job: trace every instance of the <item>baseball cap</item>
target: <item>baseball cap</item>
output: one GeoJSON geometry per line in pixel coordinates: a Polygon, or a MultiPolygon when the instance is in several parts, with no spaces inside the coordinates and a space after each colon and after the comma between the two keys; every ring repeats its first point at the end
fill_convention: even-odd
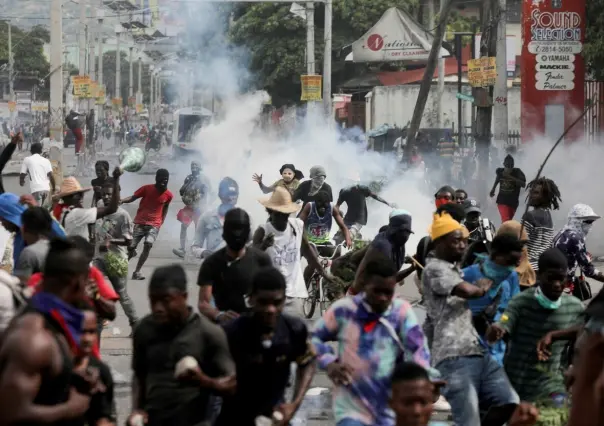
{"type": "Polygon", "coordinates": [[[473,198],[469,198],[464,201],[463,206],[464,210],[466,214],[474,212],[482,213],[481,208],[479,201],[473,198]]]}
{"type": "Polygon", "coordinates": [[[390,217],[389,222],[389,227],[397,229],[402,229],[407,230],[413,234],[412,227],[412,219],[410,215],[406,214],[400,214],[395,216],[390,217]]]}

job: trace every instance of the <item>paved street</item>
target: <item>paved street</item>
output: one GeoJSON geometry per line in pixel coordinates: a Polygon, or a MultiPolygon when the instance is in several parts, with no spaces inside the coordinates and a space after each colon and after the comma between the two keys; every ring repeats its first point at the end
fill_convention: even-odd
{"type": "MultiPolygon", "coordinates": [[[[104,330],[102,338],[102,352],[104,359],[112,367],[117,385],[117,402],[120,421],[124,420],[130,409],[129,381],[130,377],[131,347],[129,335],[131,331],[126,317],[119,306],[117,320],[104,330]]],[[[148,279],[156,267],[172,263],[183,263],[188,277],[190,302],[195,307],[197,303],[198,289],[196,282],[197,274],[200,266],[198,262],[184,263],[172,254],[172,249],[178,246],[179,224],[176,220],[176,213],[182,206],[180,197],[176,196],[165,224],[142,272],[148,279]]],[[[313,380],[311,393],[315,394],[326,392],[323,396],[307,398],[308,404],[306,413],[309,418],[308,425],[332,425],[329,395],[331,386],[326,376],[322,373],[318,373],[313,380]]],[[[128,282],[130,295],[140,316],[146,315],[149,311],[146,295],[147,281],[133,281],[128,282]]],[[[149,174],[127,174],[122,178],[122,197],[127,196],[143,184],[153,183],[153,176],[149,174]]],[[[418,293],[411,278],[399,289],[398,296],[413,301],[418,299],[418,293]]],[[[19,187],[17,176],[4,176],[5,190],[19,194],[28,192],[27,187],[23,188],[19,187]]],[[[169,188],[172,192],[177,194],[185,174],[180,173],[178,177],[171,177],[169,188]]],[[[107,158],[112,166],[117,165],[117,153],[112,148],[111,153],[107,158]]],[[[18,172],[18,161],[6,167],[5,173],[18,172]]],[[[134,218],[138,203],[124,206],[134,218]]],[[[152,157],[150,167],[156,167],[161,161],[161,157],[152,157]]],[[[66,154],[64,161],[68,164],[74,164],[73,154],[66,154]]],[[[91,178],[80,178],[81,185],[88,186],[91,178]]],[[[135,268],[137,257],[130,262],[130,272],[135,268]]],[[[600,285],[594,284],[594,293],[600,289],[600,285]]],[[[86,205],[90,205],[90,191],[86,200],[86,205]]],[[[444,414],[437,417],[443,419],[448,416],[444,414]]],[[[193,238],[191,229],[189,239],[193,238]]],[[[73,147],[68,152],[73,153],[73,147]]],[[[419,310],[418,315],[424,314],[419,310]]],[[[18,153],[18,157],[24,156],[18,153]]]]}

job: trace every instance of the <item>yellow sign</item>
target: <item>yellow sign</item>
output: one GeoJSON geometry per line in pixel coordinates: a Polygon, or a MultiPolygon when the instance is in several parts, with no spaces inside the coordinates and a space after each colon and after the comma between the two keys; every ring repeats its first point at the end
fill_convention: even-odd
{"type": "Polygon", "coordinates": [[[122,108],[123,104],[122,98],[113,98],[112,101],[111,101],[114,108],[114,109],[118,109],[122,108]]]}
{"type": "Polygon", "coordinates": [[[497,76],[496,63],[496,57],[483,57],[478,59],[473,59],[468,61],[468,79],[472,87],[486,87],[495,85],[497,76]]]}
{"type": "Polygon", "coordinates": [[[82,98],[86,98],[90,97],[91,87],[91,81],[89,76],[84,75],[82,76],[72,76],[73,89],[73,93],[75,97],[82,98]]]}
{"type": "Polygon", "coordinates": [[[9,101],[8,103],[8,107],[10,112],[14,112],[16,109],[16,102],[12,101],[9,101]]]}
{"type": "Polygon", "coordinates": [[[104,105],[106,102],[106,94],[105,87],[99,84],[96,96],[96,104],[99,105],[104,105]]]}
{"type": "Polygon", "coordinates": [[[319,75],[301,75],[301,101],[322,101],[322,77],[319,75]]]}
{"type": "Polygon", "coordinates": [[[31,107],[31,111],[34,112],[48,112],[49,110],[47,101],[33,101],[31,107]]]}
{"type": "Polygon", "coordinates": [[[98,96],[99,85],[98,82],[94,81],[91,81],[90,84],[90,98],[96,99],[98,96]]]}
{"type": "Polygon", "coordinates": [[[142,112],[144,107],[143,104],[136,104],[136,113],[139,114],[142,112]]]}

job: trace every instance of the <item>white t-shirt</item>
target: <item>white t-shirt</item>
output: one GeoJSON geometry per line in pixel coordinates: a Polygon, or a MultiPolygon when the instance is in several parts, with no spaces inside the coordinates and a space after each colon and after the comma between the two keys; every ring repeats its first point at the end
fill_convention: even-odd
{"type": "Polygon", "coordinates": [[[308,294],[304,280],[301,261],[301,249],[304,224],[302,220],[295,218],[289,218],[286,230],[282,232],[278,231],[268,222],[261,225],[267,235],[270,233],[274,234],[274,244],[265,251],[272,260],[273,266],[282,273],[286,280],[286,296],[296,298],[307,298],[308,294]]]}
{"type": "Polygon", "coordinates": [[[33,155],[25,158],[22,164],[20,173],[29,175],[31,180],[30,185],[30,190],[32,193],[42,191],[50,191],[50,181],[48,177],[48,173],[52,173],[52,167],[50,161],[38,154],[33,155]]]}
{"type": "Polygon", "coordinates": [[[89,241],[89,232],[88,225],[96,223],[97,217],[97,208],[74,208],[72,209],[65,209],[62,213],[60,222],[63,226],[67,236],[80,236],[89,241]]]}

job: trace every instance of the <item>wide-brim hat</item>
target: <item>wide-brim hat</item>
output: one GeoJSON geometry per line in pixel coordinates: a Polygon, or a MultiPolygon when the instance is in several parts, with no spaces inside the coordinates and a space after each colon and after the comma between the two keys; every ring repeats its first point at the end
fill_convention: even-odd
{"type": "Polygon", "coordinates": [[[57,195],[57,198],[62,198],[78,193],[83,193],[91,190],[91,187],[83,188],[75,177],[71,176],[64,179],[60,187],[60,191],[57,195]]]}
{"type": "Polygon", "coordinates": [[[293,202],[289,191],[279,185],[278,187],[276,187],[271,196],[267,199],[259,199],[259,201],[265,208],[282,213],[289,214],[297,212],[300,208],[298,204],[293,202]]]}

